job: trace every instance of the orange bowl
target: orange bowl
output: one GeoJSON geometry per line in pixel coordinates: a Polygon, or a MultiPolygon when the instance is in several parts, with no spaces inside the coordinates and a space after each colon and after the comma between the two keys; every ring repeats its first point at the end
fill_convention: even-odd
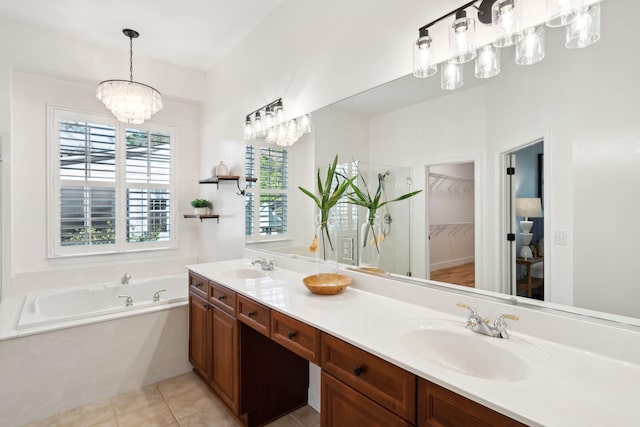
{"type": "Polygon", "coordinates": [[[340,293],[352,283],[352,279],[351,277],[339,274],[331,274],[324,273],[304,277],[303,282],[308,289],[314,294],[327,295],[334,295],[340,293]]]}

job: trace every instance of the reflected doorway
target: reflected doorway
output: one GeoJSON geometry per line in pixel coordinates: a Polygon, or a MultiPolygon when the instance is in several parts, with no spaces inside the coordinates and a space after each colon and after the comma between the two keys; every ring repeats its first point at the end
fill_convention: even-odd
{"type": "Polygon", "coordinates": [[[474,181],[475,173],[474,161],[464,163],[453,163],[428,166],[427,226],[429,231],[427,258],[428,258],[428,279],[470,287],[476,287],[475,272],[475,189],[474,181]]]}
{"type": "Polygon", "coordinates": [[[514,295],[537,299],[545,301],[544,256],[544,213],[543,206],[544,184],[543,176],[544,166],[544,142],[540,140],[505,154],[506,172],[505,200],[507,208],[507,244],[510,248],[507,252],[507,262],[510,293],[514,295]]]}

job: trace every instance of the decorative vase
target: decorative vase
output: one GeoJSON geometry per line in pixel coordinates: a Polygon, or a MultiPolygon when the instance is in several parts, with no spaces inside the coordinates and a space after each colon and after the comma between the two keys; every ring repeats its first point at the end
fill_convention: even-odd
{"type": "Polygon", "coordinates": [[[219,161],[221,162],[216,166],[216,176],[220,177],[221,176],[228,176],[229,172],[227,165],[225,165],[223,161],[219,161]]]}
{"type": "Polygon", "coordinates": [[[207,207],[201,207],[197,208],[194,208],[194,214],[197,215],[207,215],[209,212],[209,208],[207,207]]]}
{"type": "Polygon", "coordinates": [[[310,249],[315,248],[315,253],[316,263],[318,272],[322,272],[333,273],[337,272],[338,260],[338,249],[336,219],[333,214],[329,214],[323,222],[321,213],[315,217],[315,230],[314,241],[310,249]]]}
{"type": "Polygon", "coordinates": [[[372,216],[374,217],[369,217],[362,225],[360,231],[359,263],[359,267],[371,269],[379,269],[380,253],[381,245],[384,240],[384,236],[382,232],[379,220],[379,215],[372,216]]]}

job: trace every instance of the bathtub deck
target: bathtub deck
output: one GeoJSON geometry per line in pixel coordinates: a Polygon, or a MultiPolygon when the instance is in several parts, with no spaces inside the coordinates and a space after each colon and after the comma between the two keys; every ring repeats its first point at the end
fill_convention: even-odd
{"type": "MultiPolygon", "coordinates": [[[[204,425],[214,427],[226,427],[237,426],[236,422],[228,413],[224,405],[203,383],[194,373],[188,373],[149,386],[135,392],[124,394],[77,408],[40,420],[27,424],[28,427],[52,426],[75,426],[79,427],[102,426],[117,426],[121,427],[147,425],[188,427],[186,426],[204,425]]],[[[320,423],[319,413],[308,405],[269,424],[270,427],[318,427],[320,423]]]]}

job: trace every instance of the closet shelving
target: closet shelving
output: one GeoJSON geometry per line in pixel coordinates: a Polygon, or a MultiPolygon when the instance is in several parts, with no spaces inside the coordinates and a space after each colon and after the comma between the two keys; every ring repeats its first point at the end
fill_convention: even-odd
{"type": "Polygon", "coordinates": [[[429,173],[430,182],[429,183],[429,190],[437,190],[446,188],[449,191],[453,191],[465,185],[465,183],[473,183],[475,179],[469,178],[456,176],[444,174],[436,173],[429,173]],[[447,187],[443,187],[444,184],[447,187]]]}
{"type": "Polygon", "coordinates": [[[456,223],[431,224],[429,237],[434,238],[446,231],[448,236],[452,236],[462,232],[466,234],[466,233],[474,229],[474,222],[460,222],[456,223]]]}

